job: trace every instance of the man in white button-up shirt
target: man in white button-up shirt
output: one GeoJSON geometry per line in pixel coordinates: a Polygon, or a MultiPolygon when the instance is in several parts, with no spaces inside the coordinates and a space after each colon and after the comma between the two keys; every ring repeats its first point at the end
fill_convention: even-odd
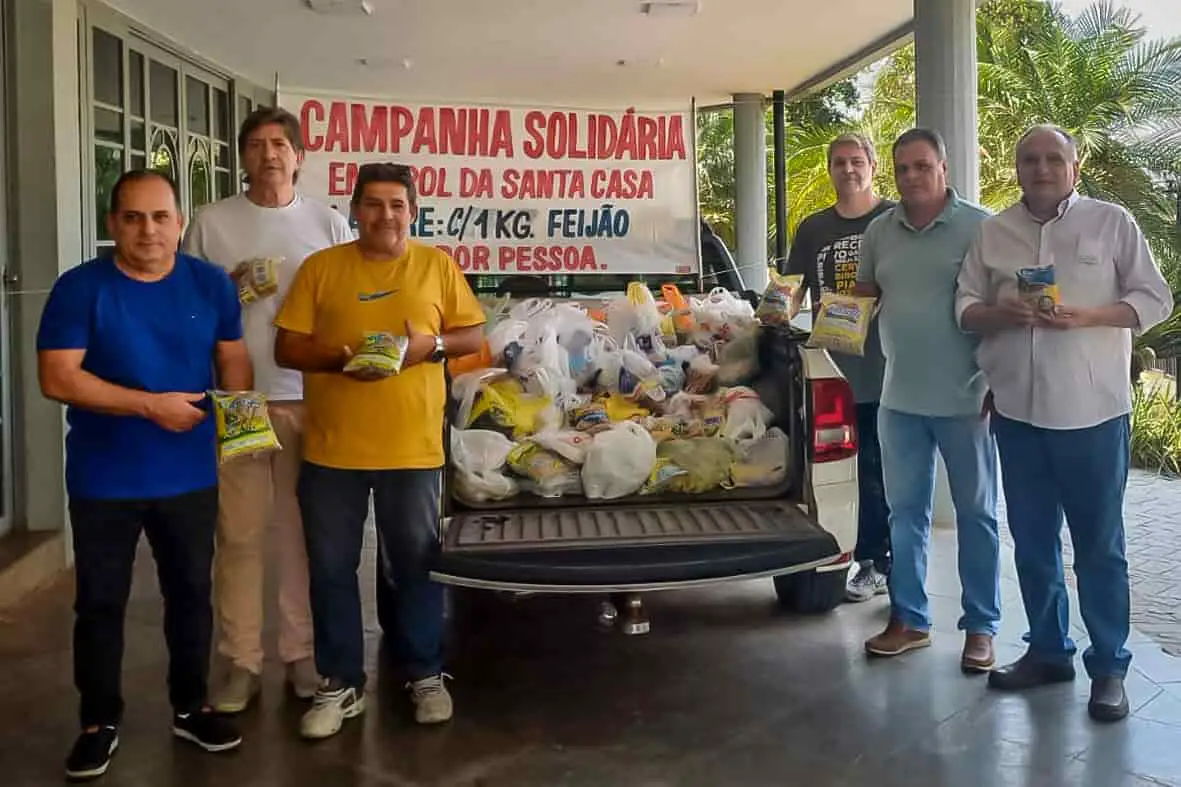
{"type": "Polygon", "coordinates": [[[1017,176],[1023,191],[1022,201],[984,222],[959,275],[956,314],[962,329],[983,335],[977,359],[990,387],[1009,520],[1024,604],[1030,626],[1028,652],[1019,660],[990,674],[990,687],[1017,691],[1075,678],[1060,538],[1063,513],[1071,530],[1082,615],[1092,642],[1083,657],[1092,685],[1089,712],[1098,721],[1118,721],[1128,714],[1123,682],[1132,656],[1125,647],[1129,629],[1129,594],[1122,511],[1129,462],[1130,360],[1133,333],[1144,331],[1166,318],[1173,308],[1173,298],[1133,217],[1122,207],[1078,195],[1074,189],[1079,170],[1075,141],[1062,129],[1039,125],[1025,133],[1017,147],[1017,176]],[[1035,282],[1019,290],[1018,279],[1035,282]]]}

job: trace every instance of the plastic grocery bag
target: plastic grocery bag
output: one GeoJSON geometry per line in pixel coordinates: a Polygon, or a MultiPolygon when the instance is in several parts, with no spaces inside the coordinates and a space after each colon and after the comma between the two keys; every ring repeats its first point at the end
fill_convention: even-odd
{"type": "Polygon", "coordinates": [[[697,494],[721,487],[728,482],[733,461],[733,449],[726,441],[718,438],[697,438],[664,442],[658,447],[657,459],[684,471],[666,479],[664,486],[665,491],[697,494]]]}
{"type": "Polygon", "coordinates": [[[215,411],[219,458],[221,462],[265,452],[282,449],[268,414],[266,395],[254,391],[232,392],[216,390],[211,392],[215,411]]]}
{"type": "Polygon", "coordinates": [[[786,434],[776,426],[766,431],[763,437],[757,440],[745,441],[739,444],[737,455],[730,471],[732,487],[746,487],[774,486],[786,479],[790,444],[786,434]]]}
{"type": "Polygon", "coordinates": [[[656,444],[644,428],[633,422],[623,422],[596,436],[588,451],[582,471],[582,481],[586,497],[592,499],[613,499],[637,493],[648,479],[656,463],[656,444]]]}
{"type": "Polygon", "coordinates": [[[383,332],[366,333],[363,343],[345,365],[343,371],[347,373],[359,373],[366,376],[383,377],[391,376],[400,373],[409,341],[407,337],[383,332]]]}
{"type": "Polygon", "coordinates": [[[756,318],[764,325],[772,325],[785,324],[790,321],[790,306],[795,292],[802,286],[803,276],[799,275],[782,275],[773,271],[770,274],[770,280],[763,294],[755,313],[756,318]]]}
{"type": "Polygon", "coordinates": [[[481,430],[462,430],[451,428],[452,463],[456,471],[457,491],[460,499],[474,503],[503,500],[516,496],[520,490],[517,482],[501,472],[514,445],[509,439],[496,432],[481,430]]]}
{"type": "Polygon", "coordinates": [[[864,348],[877,299],[872,298],[824,293],[821,297],[818,311],[807,346],[831,350],[859,356],[864,355],[864,348]]]}
{"type": "Polygon", "coordinates": [[[739,386],[722,391],[722,398],[726,405],[726,422],[720,433],[722,437],[735,442],[743,440],[758,440],[766,434],[768,422],[773,418],[773,414],[761,401],[753,389],[739,386]]]}
{"type": "Polygon", "coordinates": [[[576,465],[582,465],[586,457],[586,453],[593,441],[593,436],[584,432],[568,430],[554,430],[541,432],[532,436],[528,441],[536,444],[576,465]]]}
{"type": "Polygon", "coordinates": [[[608,306],[607,321],[611,334],[618,344],[623,346],[628,336],[634,340],[639,351],[644,354],[663,351],[664,347],[662,328],[663,316],[653,295],[642,282],[632,282],[628,284],[627,296],[612,301],[608,306]]]}

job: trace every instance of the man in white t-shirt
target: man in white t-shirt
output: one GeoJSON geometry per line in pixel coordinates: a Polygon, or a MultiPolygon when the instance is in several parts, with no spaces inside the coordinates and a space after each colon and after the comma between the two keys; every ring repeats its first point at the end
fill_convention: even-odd
{"type": "Polygon", "coordinates": [[[273,259],[278,287],[261,287],[263,294],[243,298],[244,335],[254,368],[255,387],[268,396],[270,415],[283,451],[232,460],[221,466],[219,515],[214,566],[214,604],[217,620],[217,651],[221,660],[211,703],[218,712],[235,713],[243,711],[259,691],[263,654],[264,563],[272,550],[278,567],[279,653],[287,668],[287,681],[301,699],[313,697],[319,682],[314,665],[307,557],[296,494],[303,426],[303,380],[299,372],[277,368],[273,357],[274,319],[299,266],[311,253],[355,239],[346,217],[326,205],[297,193],[295,185],[304,156],[299,120],[280,108],[260,108],[246,117],[238,136],[239,153],[248,184],[247,191],[198,210],[183,243],[185,253],[222,265],[242,288],[253,281],[250,260],[273,259]]]}

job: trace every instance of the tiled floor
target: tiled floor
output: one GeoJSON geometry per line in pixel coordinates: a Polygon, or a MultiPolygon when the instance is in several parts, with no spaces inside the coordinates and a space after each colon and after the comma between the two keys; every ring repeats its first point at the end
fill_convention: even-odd
{"type": "MultiPolygon", "coordinates": [[[[168,736],[160,614],[150,560],[142,563],[129,616],[125,674],[128,705],[121,750],[103,784],[123,787],[296,785],[510,787],[696,787],[777,785],[907,787],[1028,787],[1181,785],[1181,664],[1139,633],[1132,643],[1136,658],[1128,689],[1136,713],[1124,724],[1100,727],[1086,718],[1087,680],[1019,696],[1001,696],[959,672],[958,597],[952,534],[937,532],[930,584],[937,631],[934,647],[899,660],[868,662],[861,643],[885,622],[885,599],[843,608],[823,619],[792,618],[777,611],[769,581],[649,597],[654,631],[638,639],[596,630],[594,599],[531,599],[500,605],[457,634],[452,662],[458,717],[442,729],[416,728],[393,672],[379,667],[378,630],[370,629],[371,705],[336,738],[312,746],[296,738],[300,705],[282,695],[280,667],[268,663],[262,704],[242,719],[247,741],[239,752],[219,756],[200,753],[168,736]]],[[[59,784],[63,757],[75,730],[69,647],[71,589],[64,585],[27,604],[15,620],[0,622],[0,780],[4,787],[59,784]]],[[[999,655],[1006,660],[1019,655],[1024,622],[1010,561],[1004,588],[1006,614],[999,655]]]]}

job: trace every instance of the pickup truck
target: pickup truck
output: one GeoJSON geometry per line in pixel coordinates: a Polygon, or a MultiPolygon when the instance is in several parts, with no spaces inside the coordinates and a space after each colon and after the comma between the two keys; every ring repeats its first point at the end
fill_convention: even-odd
{"type": "MultiPolygon", "coordinates": [[[[826,613],[841,602],[857,534],[856,406],[850,387],[826,351],[805,347],[809,333],[790,326],[759,329],[759,373],[749,384],[774,414],[774,422],[789,438],[786,479],[776,487],[721,489],[702,494],[665,494],[606,501],[573,496],[548,499],[523,494],[504,502],[470,505],[457,500],[450,471],[445,475],[440,554],[433,576],[439,582],[459,587],[516,594],[598,594],[629,606],[632,616],[641,616],[639,594],[734,581],[769,580],[782,606],[798,613],[826,613]]],[[[646,617],[630,633],[647,631],[646,617]]]]}

